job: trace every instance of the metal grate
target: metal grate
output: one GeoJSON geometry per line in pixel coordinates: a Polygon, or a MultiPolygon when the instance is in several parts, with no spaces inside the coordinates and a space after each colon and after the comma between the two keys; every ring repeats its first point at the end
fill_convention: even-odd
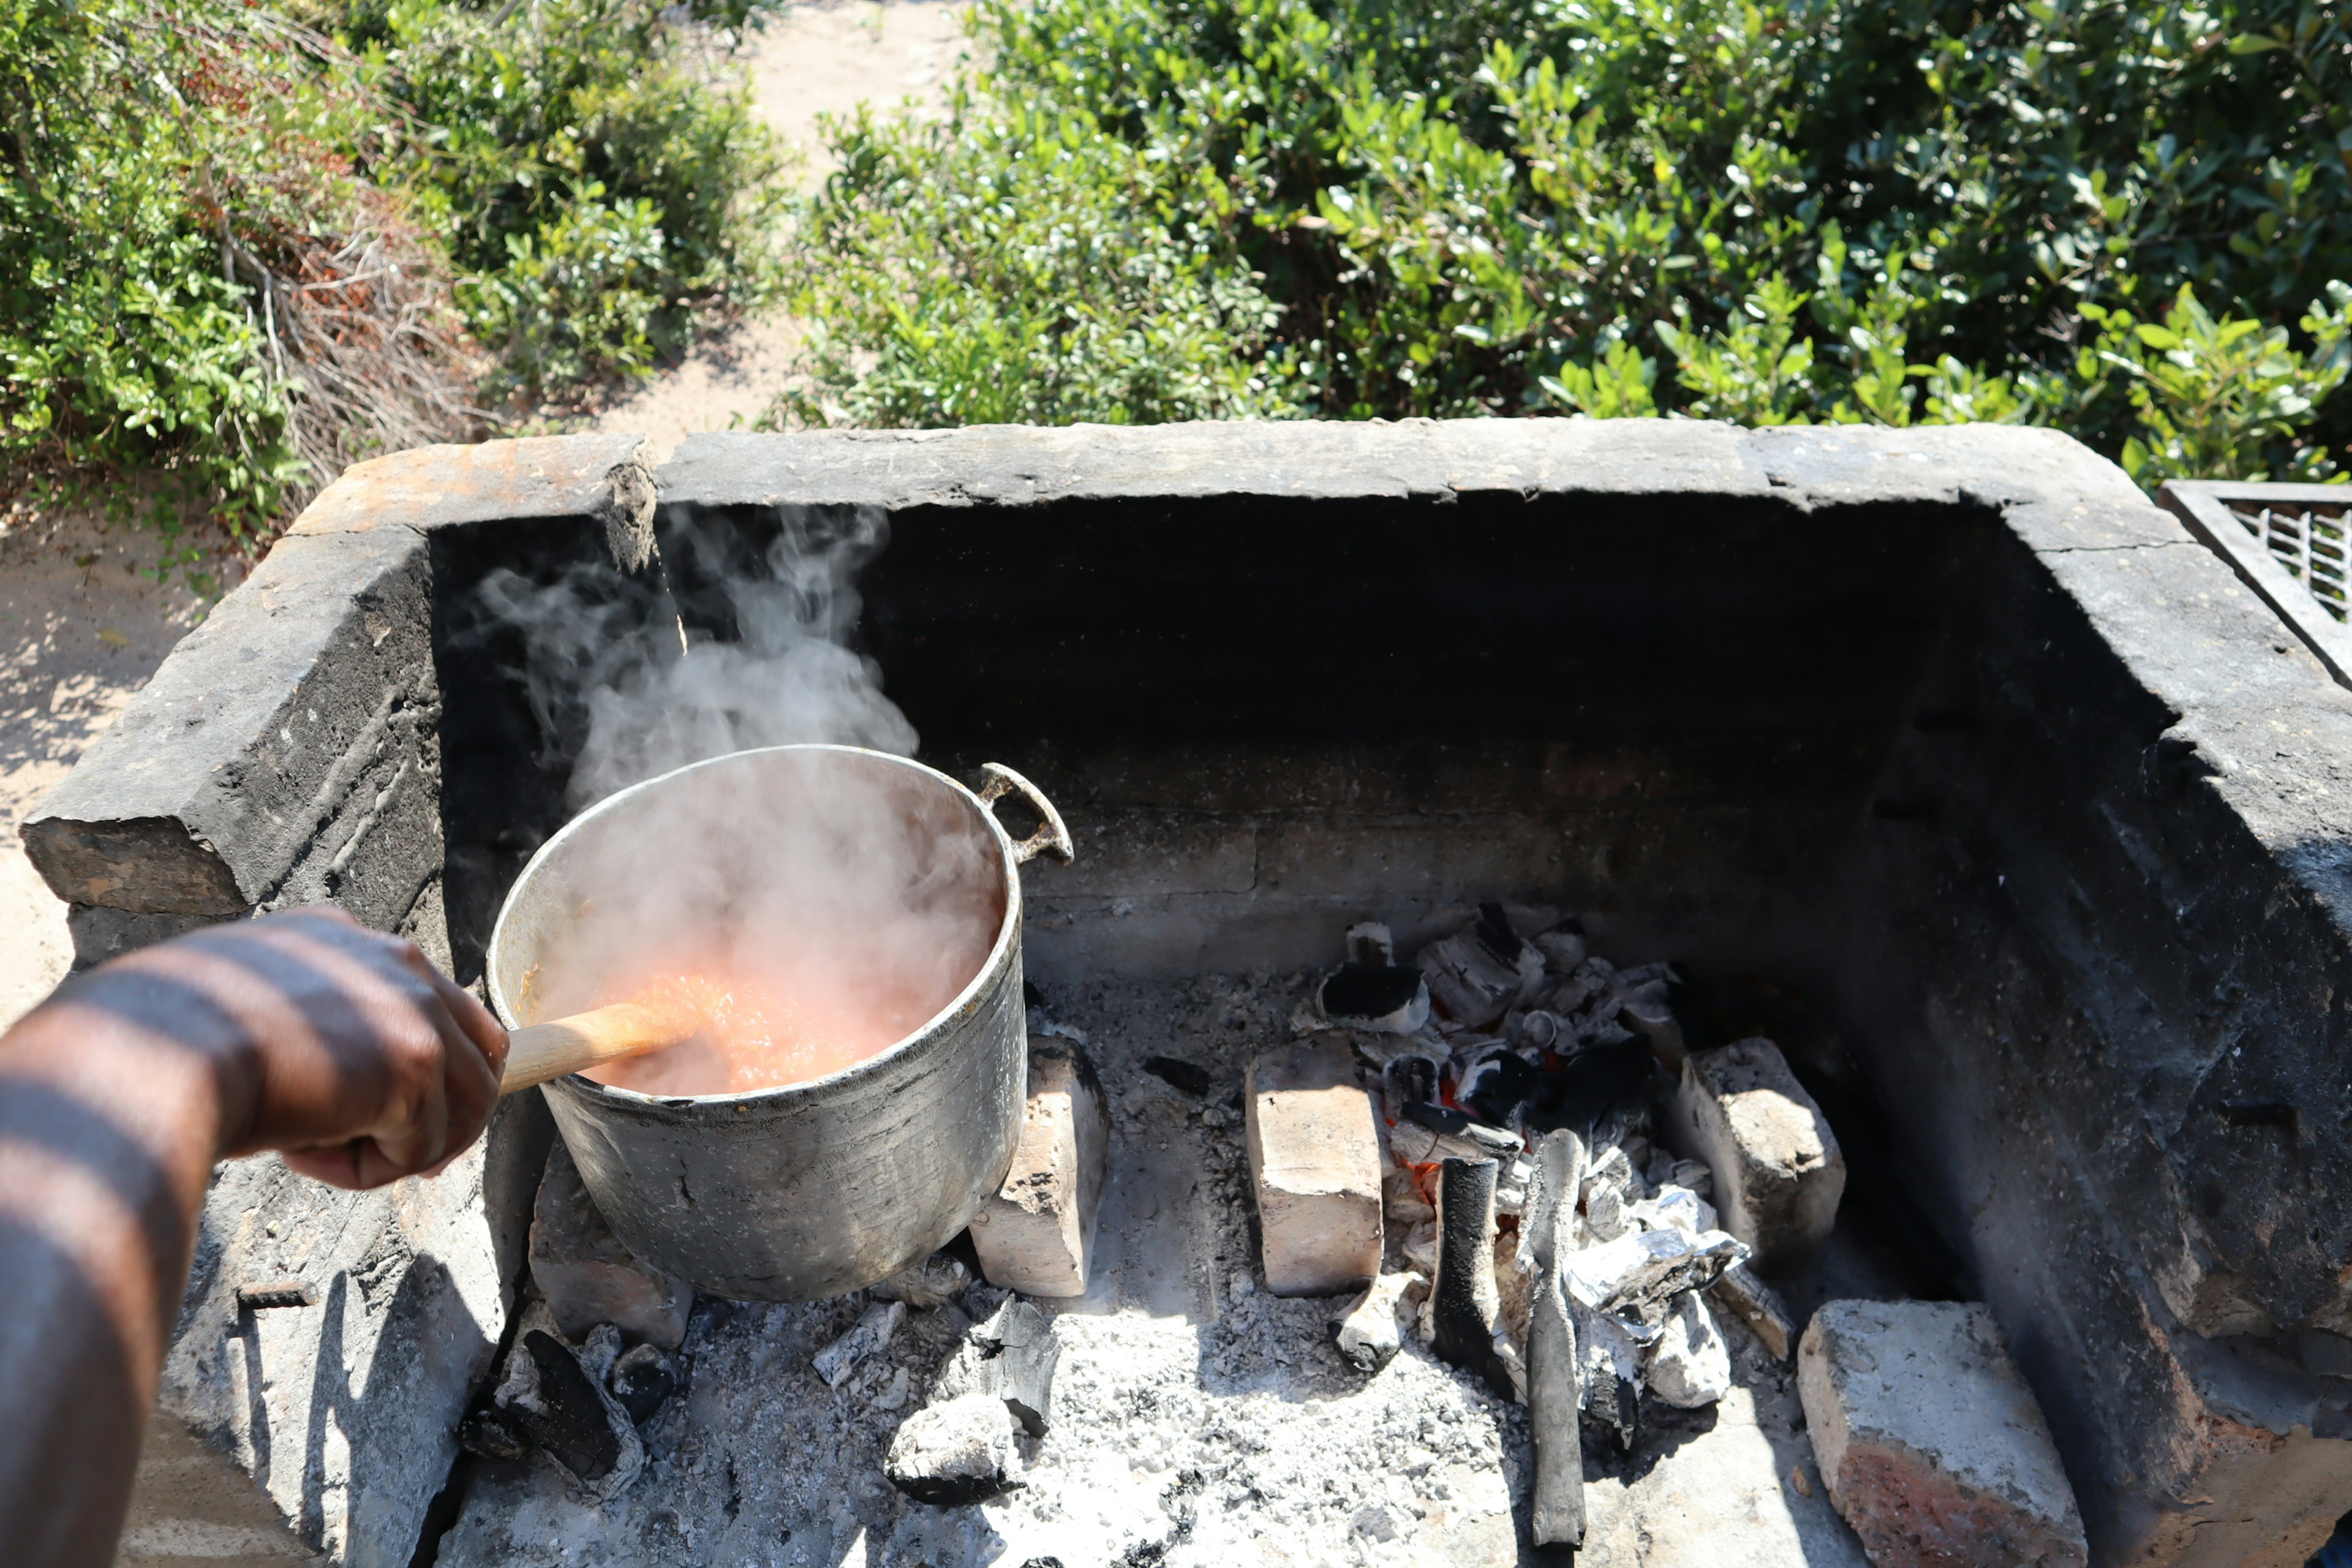
{"type": "Polygon", "coordinates": [[[2352,523],[2352,499],[2342,504],[2268,505],[2252,498],[2221,497],[2231,516],[2242,525],[2291,575],[2299,580],[2338,623],[2347,620],[2347,530],[2352,523]]]}
{"type": "Polygon", "coordinates": [[[2352,487],[2216,480],[2177,480],[2161,487],[2158,502],[2180,519],[2190,533],[2222,558],[2316,657],[2338,683],[2352,689],[2352,487]]]}

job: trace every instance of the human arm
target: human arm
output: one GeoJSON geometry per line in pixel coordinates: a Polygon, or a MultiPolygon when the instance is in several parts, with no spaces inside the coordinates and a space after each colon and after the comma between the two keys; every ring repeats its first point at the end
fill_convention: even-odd
{"type": "Polygon", "coordinates": [[[320,909],[217,927],[131,954],[69,982],[0,1038],[0,1357],[10,1418],[0,1426],[0,1536],[10,1561],[47,1568],[109,1563],[185,1276],[210,1171],[218,1159],[277,1149],[298,1172],[358,1188],[438,1170],[478,1135],[496,1102],[506,1034],[478,1001],[433,971],[411,943],[362,929],[337,911],[320,909]]]}

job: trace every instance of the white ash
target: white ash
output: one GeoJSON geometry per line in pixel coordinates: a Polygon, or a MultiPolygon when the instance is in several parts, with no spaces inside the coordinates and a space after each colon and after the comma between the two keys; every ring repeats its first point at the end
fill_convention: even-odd
{"type": "MultiPolygon", "coordinates": [[[[1114,1123],[1095,1276],[1088,1296],[1050,1304],[1063,1345],[1047,1436],[1018,1438],[1023,1486],[983,1503],[940,1509],[906,1500],[883,1477],[882,1459],[900,1423],[925,1404],[934,1375],[991,1297],[908,1312],[887,1344],[828,1390],[810,1359],[853,1328],[869,1304],[861,1295],[805,1306],[698,1306],[684,1349],[692,1377],[646,1425],[646,1475],[626,1494],[597,1507],[570,1498],[544,1459],[480,1462],[438,1561],[446,1568],[576,1568],[602,1564],[981,1568],[1056,1557],[1069,1568],[1128,1561],[1194,1568],[1257,1564],[1506,1564],[1519,1562],[1530,1466],[1524,1411],[1440,1361],[1412,1334],[1376,1376],[1349,1368],[1330,1338],[1352,1298],[1276,1300],[1259,1287],[1237,1105],[1242,1068],[1254,1053],[1286,1038],[1287,1018],[1318,974],[1047,986],[1052,1021],[1085,1034],[1105,1084],[1114,1123]],[[1204,1104],[1140,1069],[1148,1056],[1169,1056],[1209,1068],[1216,1083],[1204,1104]]],[[[1749,1511],[1800,1504],[1781,1483],[1804,1444],[1780,1369],[1730,1323],[1736,1384],[1725,1422],[1652,1403],[1625,1458],[1589,1463],[1587,1497],[1616,1540],[1678,1527],[1691,1465],[1720,1451],[1706,1495],[1738,1481],[1749,1511]]],[[[1819,1499],[1801,1504],[1805,1540],[1844,1529],[1819,1499]]],[[[1407,1227],[1388,1226],[1392,1268],[1407,1227]]]]}

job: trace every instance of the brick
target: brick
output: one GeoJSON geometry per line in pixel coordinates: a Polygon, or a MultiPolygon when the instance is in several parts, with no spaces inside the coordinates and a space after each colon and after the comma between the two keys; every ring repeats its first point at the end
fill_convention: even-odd
{"type": "Polygon", "coordinates": [[[641,1264],[618,1239],[587,1192],[571,1153],[559,1138],[551,1152],[536,1199],[530,1235],[530,1270],[564,1336],[578,1344],[598,1325],[611,1323],[631,1341],[674,1352],[682,1344],[695,1294],[690,1285],[641,1264]]]}
{"type": "Polygon", "coordinates": [[[1379,1274],[1382,1249],[1381,1163],[1377,1125],[1369,1094],[1357,1083],[1346,1049],[1339,1045],[1308,1043],[1270,1050],[1254,1058],[1246,1077],[1245,1142],[1262,1235],[1264,1272],[1268,1289],[1278,1296],[1320,1296],[1365,1289],[1379,1274]]]}
{"type": "Polygon", "coordinates": [[[1768,1267],[1801,1258],[1822,1245],[1832,1228],[1845,1184],[1844,1159],[1825,1117],[1792,1074],[1778,1047],[1769,1040],[1753,1038],[1691,1056],[1666,1117],[1665,1139],[1676,1152],[1706,1162],[1713,1174],[1713,1197],[1723,1228],[1752,1248],[1759,1264],[1768,1267]]]}
{"type": "Polygon", "coordinates": [[[2076,1500],[2038,1405],[2006,1350],[1988,1310],[1972,1303],[1843,1300],[1819,1308],[1800,1345],[1798,1384],[1815,1456],[1833,1503],[1879,1568],[1906,1568],[1915,1563],[1966,1563],[1975,1568],[2082,1568],[2089,1556],[2076,1500]]]}
{"type": "Polygon", "coordinates": [[[1028,1093],[1022,1132],[1005,1180],[974,1219],[971,1232],[982,1273],[993,1284],[1035,1297],[1074,1297],[1086,1293],[1108,1154],[1108,1116],[1099,1080],[1083,1050],[1067,1038],[1032,1037],[1029,1043],[1028,1093]]]}

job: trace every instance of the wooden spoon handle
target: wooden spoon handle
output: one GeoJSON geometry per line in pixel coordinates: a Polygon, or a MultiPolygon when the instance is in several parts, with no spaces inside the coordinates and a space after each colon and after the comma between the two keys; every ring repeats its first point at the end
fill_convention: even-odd
{"type": "Polygon", "coordinates": [[[509,1032],[509,1053],[500,1088],[502,1096],[608,1061],[681,1045],[694,1035],[700,1022],[692,1011],[622,1003],[509,1032]]]}

